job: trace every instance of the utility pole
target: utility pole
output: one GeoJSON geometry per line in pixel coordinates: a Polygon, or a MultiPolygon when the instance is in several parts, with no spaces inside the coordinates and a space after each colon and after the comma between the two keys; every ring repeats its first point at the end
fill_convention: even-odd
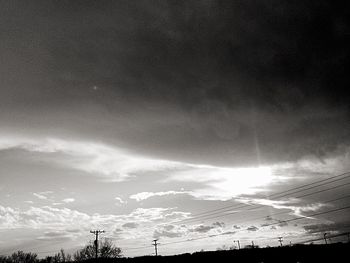
{"type": "Polygon", "coordinates": [[[283,240],[283,237],[278,237],[278,241],[279,241],[281,248],[283,246],[283,242],[282,244],[283,240]]]}
{"type": "Polygon", "coordinates": [[[252,248],[255,248],[255,245],[253,240],[252,243],[252,248]]]}
{"type": "Polygon", "coordinates": [[[95,257],[97,260],[98,256],[98,237],[100,233],[104,233],[106,231],[102,230],[92,230],[89,232],[95,235],[95,242],[94,240],[95,248],[95,257]]]}
{"type": "Polygon", "coordinates": [[[324,238],[326,246],[327,244],[327,236],[326,238],[327,234],[328,233],[324,233],[324,238]]]}
{"type": "Polygon", "coordinates": [[[234,243],[236,243],[237,241],[239,251],[240,249],[240,241],[239,240],[235,240],[234,243]]]}
{"type": "Polygon", "coordinates": [[[152,244],[155,248],[155,255],[158,256],[158,252],[157,247],[158,246],[157,239],[153,240],[154,243],[152,244]]]}

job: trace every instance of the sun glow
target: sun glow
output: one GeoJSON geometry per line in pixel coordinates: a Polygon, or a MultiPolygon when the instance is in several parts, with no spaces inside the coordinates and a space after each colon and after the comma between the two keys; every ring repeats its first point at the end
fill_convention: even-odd
{"type": "Polygon", "coordinates": [[[193,166],[193,169],[175,173],[171,178],[172,180],[181,181],[194,182],[201,183],[204,187],[196,189],[192,193],[196,198],[210,200],[227,200],[240,195],[249,195],[266,190],[266,187],[274,181],[276,177],[274,176],[270,167],[266,167],[234,168],[227,168],[211,166],[193,166]]]}

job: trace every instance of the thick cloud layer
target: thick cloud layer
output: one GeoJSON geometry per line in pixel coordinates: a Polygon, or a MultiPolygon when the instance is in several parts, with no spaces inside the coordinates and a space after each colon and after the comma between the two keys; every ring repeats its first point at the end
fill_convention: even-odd
{"type": "Polygon", "coordinates": [[[350,143],[348,77],[345,70],[349,63],[349,25],[346,20],[348,7],[328,1],[309,1],[303,4],[286,1],[89,1],[44,1],[33,4],[11,1],[1,8],[1,40],[0,48],[3,59],[0,69],[2,77],[0,84],[1,120],[8,129],[31,131],[35,133],[62,133],[90,137],[124,146],[131,150],[168,159],[202,163],[240,166],[292,161],[313,155],[321,158],[330,154],[338,154],[346,151],[350,143]]]}

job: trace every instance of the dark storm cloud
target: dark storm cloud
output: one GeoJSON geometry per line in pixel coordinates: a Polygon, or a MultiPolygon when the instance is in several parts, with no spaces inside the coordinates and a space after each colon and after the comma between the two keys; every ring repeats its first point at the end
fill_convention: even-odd
{"type": "MultiPolygon", "coordinates": [[[[71,124],[70,129],[82,129],[112,142],[115,136],[131,149],[168,158],[229,165],[245,165],[295,160],[308,155],[325,156],[349,145],[349,97],[347,90],[349,77],[344,70],[349,63],[349,25],[346,19],[348,7],[328,1],[308,1],[304,3],[287,1],[47,1],[31,3],[11,1],[1,8],[1,53],[7,63],[1,65],[1,101],[6,111],[13,110],[38,114],[41,120],[57,125],[51,120],[59,117],[65,122],[60,129],[68,129],[65,125],[71,124]]],[[[17,120],[13,115],[6,120],[17,120]]]]}

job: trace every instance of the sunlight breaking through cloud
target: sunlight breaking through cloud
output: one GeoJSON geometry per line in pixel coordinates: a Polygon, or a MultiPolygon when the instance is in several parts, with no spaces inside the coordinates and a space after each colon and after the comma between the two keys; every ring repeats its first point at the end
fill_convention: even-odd
{"type": "Polygon", "coordinates": [[[15,149],[20,149],[31,152],[34,154],[43,154],[36,158],[42,161],[47,161],[48,166],[53,163],[67,168],[76,169],[93,175],[100,176],[102,180],[118,182],[129,180],[135,177],[151,172],[160,172],[164,174],[164,181],[195,182],[198,186],[190,191],[186,192],[171,191],[154,193],[146,192],[135,194],[130,197],[138,201],[147,199],[153,196],[162,196],[172,194],[181,194],[186,193],[198,199],[211,200],[228,200],[242,194],[248,195],[267,190],[264,188],[281,177],[277,177],[272,174],[271,168],[267,167],[238,168],[222,167],[207,165],[195,164],[143,157],[125,150],[100,143],[92,142],[67,140],[52,138],[31,138],[7,136],[3,136],[0,140],[0,150],[15,149]],[[49,157],[53,154],[60,154],[60,156],[56,155],[54,160],[49,157]]]}

